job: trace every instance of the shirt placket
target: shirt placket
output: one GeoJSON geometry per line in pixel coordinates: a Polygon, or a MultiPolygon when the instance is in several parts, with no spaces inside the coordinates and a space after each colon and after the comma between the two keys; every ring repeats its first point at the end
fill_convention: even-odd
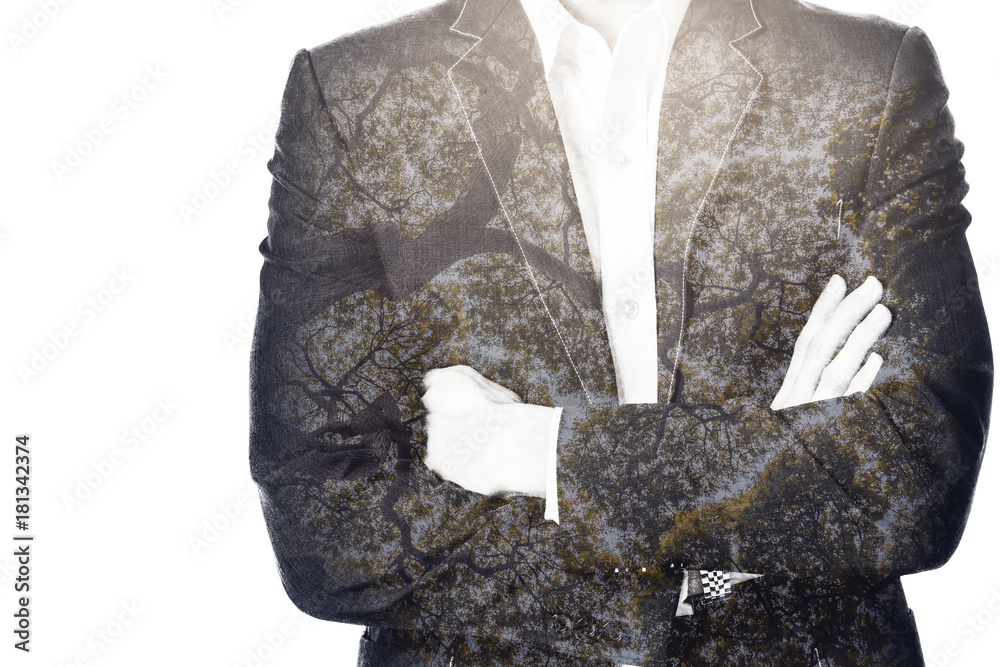
{"type": "Polygon", "coordinates": [[[643,67],[643,58],[655,60],[655,54],[641,47],[657,43],[653,31],[659,27],[654,23],[634,22],[621,36],[612,67],[602,121],[604,126],[619,128],[614,140],[609,142],[597,164],[600,197],[598,205],[601,246],[602,299],[618,382],[619,402],[624,403],[655,403],[657,399],[657,332],[653,245],[653,220],[650,206],[649,177],[646,157],[649,149],[647,121],[649,96],[648,67],[643,67]]]}

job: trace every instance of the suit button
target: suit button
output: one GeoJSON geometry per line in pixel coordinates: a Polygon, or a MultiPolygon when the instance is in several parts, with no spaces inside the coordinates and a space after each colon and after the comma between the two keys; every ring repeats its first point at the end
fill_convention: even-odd
{"type": "Polygon", "coordinates": [[[558,638],[565,638],[569,636],[573,629],[573,622],[569,617],[557,614],[552,616],[551,620],[553,633],[558,638]]]}

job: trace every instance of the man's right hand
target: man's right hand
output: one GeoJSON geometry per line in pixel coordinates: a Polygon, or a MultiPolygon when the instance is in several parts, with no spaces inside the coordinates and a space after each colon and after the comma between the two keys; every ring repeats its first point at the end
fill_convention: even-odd
{"type": "Polygon", "coordinates": [[[792,358],[782,386],[771,404],[771,409],[778,410],[800,404],[863,392],[871,386],[883,361],[878,354],[870,353],[874,344],[890,325],[892,318],[890,311],[880,303],[884,289],[877,279],[870,277],[859,287],[846,296],[846,284],[840,276],[833,275],[814,306],[806,324],[795,343],[792,358]]]}
{"type": "Polygon", "coordinates": [[[508,492],[545,498],[549,452],[554,420],[558,425],[559,411],[550,407],[527,404],[514,392],[489,380],[469,366],[457,365],[428,371],[423,379],[427,391],[421,397],[427,410],[427,450],[424,463],[444,478],[469,490],[489,495],[498,492],[508,492]]]}

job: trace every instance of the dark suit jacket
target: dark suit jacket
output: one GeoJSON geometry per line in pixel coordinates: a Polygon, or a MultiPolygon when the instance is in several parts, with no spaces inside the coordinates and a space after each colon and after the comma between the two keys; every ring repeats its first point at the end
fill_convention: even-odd
{"type": "Polygon", "coordinates": [[[660,397],[658,404],[619,406],[598,289],[536,41],[518,0],[449,0],[434,7],[296,54],[287,84],[271,171],[274,177],[252,359],[251,462],[284,586],[298,607],[314,617],[375,627],[388,664],[544,664],[747,665],[751,664],[920,665],[919,645],[898,577],[942,565],[955,550],[967,517],[986,435],[993,371],[987,328],[968,246],[964,172],[936,56],[924,32],[874,17],[841,14],[795,0],[693,0],[670,55],[659,132],[655,235],[660,397]],[[426,467],[421,377],[429,368],[465,363],[533,403],[565,407],[559,440],[559,524],[543,520],[542,499],[480,495],[443,480],[426,467]],[[775,411],[769,409],[811,305],[834,272],[854,287],[870,274],[881,279],[894,322],[878,346],[886,363],[869,392],[775,411]],[[765,573],[766,577],[737,586],[727,601],[700,605],[692,618],[675,618],[680,566],[765,573]]]}

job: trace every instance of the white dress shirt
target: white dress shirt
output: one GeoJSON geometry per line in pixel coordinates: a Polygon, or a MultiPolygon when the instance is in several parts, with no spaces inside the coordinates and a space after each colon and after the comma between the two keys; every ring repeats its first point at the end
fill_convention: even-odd
{"type": "MultiPolygon", "coordinates": [[[[620,404],[657,402],[657,321],[653,258],[653,234],[660,104],[669,53],[690,0],[653,0],[624,25],[612,50],[597,30],[576,20],[558,0],[520,0],[538,41],[549,91],[564,143],[595,275],[599,280],[620,404]]],[[[536,432],[548,435],[545,518],[558,521],[556,464],[558,425],[562,410],[554,407],[548,429],[540,423],[536,432]]]]}

